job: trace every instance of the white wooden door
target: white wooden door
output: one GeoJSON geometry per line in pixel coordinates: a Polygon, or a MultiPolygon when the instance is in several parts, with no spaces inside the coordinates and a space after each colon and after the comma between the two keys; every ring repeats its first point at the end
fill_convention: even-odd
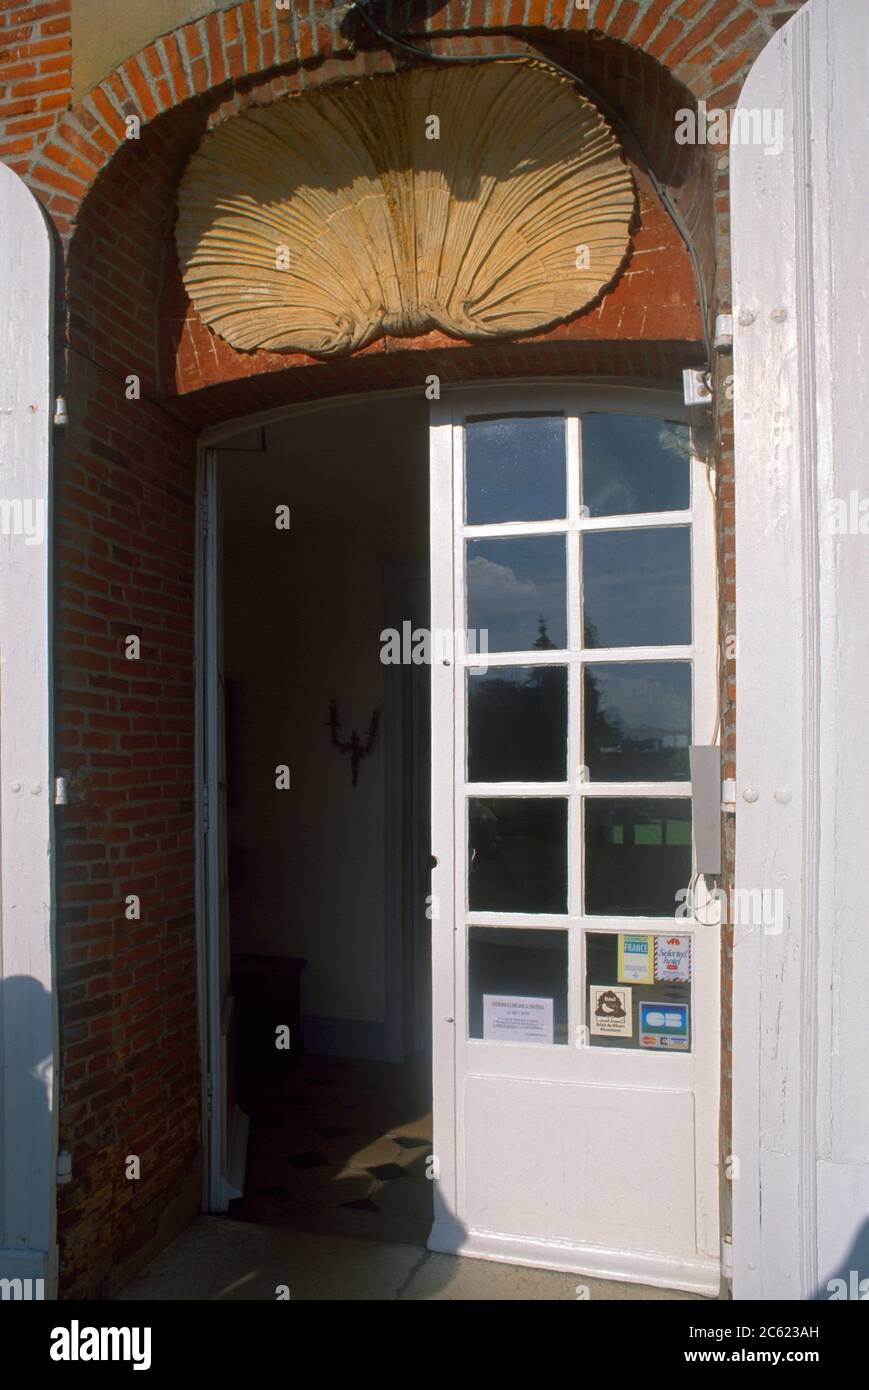
{"type": "Polygon", "coordinates": [[[689,451],[681,401],[661,392],[517,385],[477,394],[459,392],[433,406],[431,444],[433,689],[432,786],[435,1155],[439,1167],[431,1248],[707,1292],[718,1289],[719,931],[708,909],[676,919],[693,879],[688,746],[717,741],[715,594],[711,479],[689,451]]]}

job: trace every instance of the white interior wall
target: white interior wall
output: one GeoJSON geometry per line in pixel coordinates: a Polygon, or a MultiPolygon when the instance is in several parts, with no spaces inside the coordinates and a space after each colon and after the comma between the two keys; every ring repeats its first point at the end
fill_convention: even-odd
{"type": "Polygon", "coordinates": [[[236,797],[229,814],[233,950],[302,957],[309,961],[302,978],[302,1012],[309,1019],[306,1046],[383,1054],[386,1019],[384,929],[384,673],[380,660],[384,565],[414,558],[427,567],[428,521],[427,409],[425,401],[402,398],[328,409],[267,427],[266,452],[221,450],[224,526],[225,668],[231,704],[235,698],[239,736],[236,797]],[[350,758],[331,747],[328,722],[331,699],[337,700],[343,738],[354,728],[365,735],[375,707],[381,710],[380,736],[373,753],[360,764],[358,786],[352,787],[350,758]],[[291,790],[275,790],[275,767],[283,763],[291,768],[291,790]],[[290,532],[275,529],[275,508],[284,503],[291,508],[290,532]]]}

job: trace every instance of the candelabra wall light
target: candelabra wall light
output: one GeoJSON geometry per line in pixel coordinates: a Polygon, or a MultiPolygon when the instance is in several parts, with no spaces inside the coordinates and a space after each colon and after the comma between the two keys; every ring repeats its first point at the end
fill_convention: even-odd
{"type": "Polygon", "coordinates": [[[352,731],[349,739],[341,740],[339,733],[340,725],[337,705],[334,700],[330,703],[329,724],[332,745],[343,754],[349,753],[352,777],[352,786],[356,786],[358,782],[358,773],[360,761],[371,753],[376,745],[379,730],[380,710],[376,707],[372,715],[367,736],[364,742],[356,730],[352,731]]]}

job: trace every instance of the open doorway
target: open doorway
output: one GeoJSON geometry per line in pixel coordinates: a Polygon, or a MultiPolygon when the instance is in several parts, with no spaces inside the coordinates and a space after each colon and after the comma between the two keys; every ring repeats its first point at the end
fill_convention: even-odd
{"type": "Polygon", "coordinates": [[[400,397],[327,406],[228,438],[212,458],[217,586],[215,641],[221,675],[217,735],[224,756],[216,816],[226,865],[224,878],[225,1074],[212,1104],[225,1105],[225,1197],[233,1217],[423,1243],[431,1227],[431,1185],[425,1167],[431,1148],[431,944],[426,909],[430,855],[430,750],[428,666],[384,663],[384,630],[428,626],[428,419],[425,401],[400,397]]]}
{"type": "Polygon", "coordinates": [[[514,383],[453,392],[431,408],[407,398],[344,403],[222,441],[208,463],[206,667],[215,672],[207,709],[210,1055],[212,1066],[212,1210],[429,1245],[430,1249],[708,1293],[718,1290],[719,941],[705,907],[673,916],[698,881],[689,748],[717,735],[713,488],[691,441],[677,393],[601,383],[514,383]],[[413,665],[415,627],[431,628],[427,667],[413,665]],[[390,644],[400,663],[387,666],[383,629],[399,629],[390,644]],[[279,1027],[290,1028],[292,1049],[274,1046],[279,1027]]]}

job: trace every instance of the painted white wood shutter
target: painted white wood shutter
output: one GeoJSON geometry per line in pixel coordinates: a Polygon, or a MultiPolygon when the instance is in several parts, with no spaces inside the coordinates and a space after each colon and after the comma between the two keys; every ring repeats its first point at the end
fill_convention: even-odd
{"type": "MultiPolygon", "coordinates": [[[[50,505],[52,248],[48,228],[36,200],[18,176],[0,164],[0,838],[0,1198],[0,1279],[43,1280],[45,1297],[52,1295],[54,1278],[56,1129],[57,1121],[55,1088],[56,1012],[52,933],[52,788],[50,733],[50,505]]],[[[19,1297],[39,1297],[32,1286],[19,1297]]]]}
{"type": "Polygon", "coordinates": [[[734,1154],[740,1169],[734,1185],[734,1293],[738,1299],[829,1297],[828,1279],[866,1264],[869,1227],[869,928],[866,906],[869,871],[869,535],[859,532],[860,501],[869,497],[867,334],[869,191],[869,106],[866,83],[869,19],[867,0],[811,0],[772,40],[749,76],[739,107],[783,111],[784,146],[777,156],[760,145],[731,145],[735,352],[737,655],[737,887],[780,894],[781,923],[736,926],[734,997],[734,1154]]]}

